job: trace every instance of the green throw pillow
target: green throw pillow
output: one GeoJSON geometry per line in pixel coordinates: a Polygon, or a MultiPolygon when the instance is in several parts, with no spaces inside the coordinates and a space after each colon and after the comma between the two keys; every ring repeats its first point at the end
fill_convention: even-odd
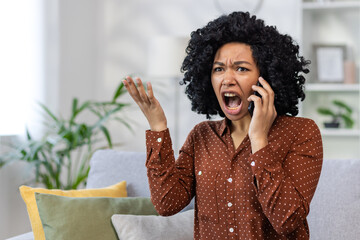
{"type": "Polygon", "coordinates": [[[111,223],[111,216],[115,214],[148,215],[158,215],[150,199],[151,198],[129,198],[91,197],[70,197],[58,196],[49,194],[35,193],[36,200],[45,234],[47,240],[63,239],[80,240],[86,239],[89,240],[107,239],[105,240],[117,240],[117,235],[111,223]]]}

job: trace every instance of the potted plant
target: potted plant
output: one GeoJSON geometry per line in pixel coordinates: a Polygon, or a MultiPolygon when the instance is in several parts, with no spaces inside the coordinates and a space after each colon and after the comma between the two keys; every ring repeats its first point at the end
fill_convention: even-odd
{"type": "Polygon", "coordinates": [[[324,122],[325,129],[326,128],[339,128],[341,121],[344,123],[346,128],[352,128],[354,124],[354,120],[353,120],[351,115],[353,111],[351,107],[344,102],[339,100],[333,100],[332,103],[337,107],[337,111],[334,111],[329,108],[327,108],[321,107],[317,109],[318,113],[322,115],[331,116],[332,118],[330,122],[324,122]]]}
{"type": "Polygon", "coordinates": [[[45,130],[41,139],[34,139],[28,129],[26,132],[26,141],[16,144],[12,146],[13,150],[0,157],[0,166],[10,162],[19,160],[28,162],[33,166],[35,173],[35,183],[39,183],[49,189],[76,189],[81,185],[85,183],[90,169],[89,160],[93,152],[100,148],[112,148],[113,144],[110,133],[105,124],[110,120],[116,120],[123,124],[129,129],[131,129],[130,125],[122,118],[117,114],[129,105],[117,101],[119,97],[125,93],[125,90],[122,82],[117,88],[112,99],[104,102],[90,101],[86,101],[80,104],[77,98],[73,98],[72,105],[71,115],[67,120],[57,116],[44,105],[40,104],[41,108],[46,115],[45,130]],[[87,122],[79,120],[79,115],[86,114],[87,119],[92,118],[96,120],[90,124],[87,122]]]}

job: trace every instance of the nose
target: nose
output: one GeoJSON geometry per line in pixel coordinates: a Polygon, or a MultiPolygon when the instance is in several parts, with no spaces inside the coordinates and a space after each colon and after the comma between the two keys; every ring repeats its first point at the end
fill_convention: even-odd
{"type": "Polygon", "coordinates": [[[224,77],[222,83],[222,85],[227,86],[232,86],[236,84],[236,80],[234,76],[234,73],[230,70],[226,70],[228,71],[225,71],[224,77]]]}

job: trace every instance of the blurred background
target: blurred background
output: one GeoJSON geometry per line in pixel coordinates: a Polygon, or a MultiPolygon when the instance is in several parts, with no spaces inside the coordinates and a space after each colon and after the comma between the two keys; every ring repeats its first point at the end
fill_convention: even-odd
{"type": "MultiPolygon", "coordinates": [[[[154,90],[166,113],[175,151],[179,149],[193,126],[206,118],[191,112],[190,103],[184,93],[184,88],[177,83],[181,80],[180,66],[190,33],[221,15],[236,11],[248,11],[265,20],[267,25],[276,25],[280,32],[291,35],[301,48],[301,54],[312,60],[311,73],[307,78],[306,99],[300,106],[300,115],[314,119],[322,130],[325,159],[360,159],[359,107],[360,103],[359,71],[360,55],[360,1],[354,1],[248,0],[110,0],[0,0],[0,155],[8,150],[8,143],[24,138],[26,126],[34,138],[40,138],[44,131],[44,115],[39,107],[39,102],[44,104],[56,115],[66,118],[71,115],[73,98],[83,101],[103,101],[111,99],[117,87],[126,75],[136,76],[153,83],[154,90]],[[337,122],[341,124],[336,127],[325,127],[324,122],[337,122]]],[[[0,168],[0,239],[31,231],[26,209],[17,188],[32,176],[32,168],[25,163],[15,162],[0,168]]],[[[128,151],[145,151],[145,131],[148,125],[140,110],[133,104],[126,93],[118,99],[124,103],[131,103],[121,113],[124,121],[131,126],[132,132],[125,125],[109,121],[106,126],[117,149],[128,151]]],[[[91,122],[93,117],[84,115],[81,120],[91,122]]]]}

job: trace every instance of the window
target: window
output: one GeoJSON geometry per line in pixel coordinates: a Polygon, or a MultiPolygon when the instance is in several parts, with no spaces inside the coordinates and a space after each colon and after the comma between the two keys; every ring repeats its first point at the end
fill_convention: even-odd
{"type": "Polygon", "coordinates": [[[42,8],[43,0],[6,0],[0,2],[0,102],[0,109],[1,113],[0,120],[0,135],[14,135],[24,133],[25,125],[34,118],[36,111],[36,101],[42,101],[43,61],[43,26],[42,22],[43,14],[42,8]]]}

